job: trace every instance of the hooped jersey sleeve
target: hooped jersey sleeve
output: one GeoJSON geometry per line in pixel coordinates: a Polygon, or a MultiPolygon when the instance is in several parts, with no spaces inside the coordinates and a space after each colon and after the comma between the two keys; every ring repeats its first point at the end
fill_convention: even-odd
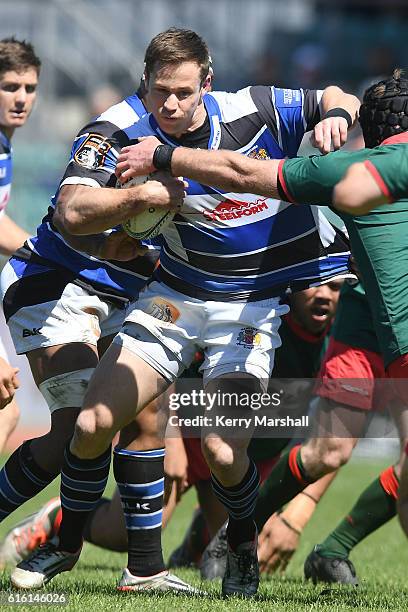
{"type": "Polygon", "coordinates": [[[83,128],[75,138],[71,151],[70,160],[62,179],[60,186],[71,184],[80,184],[95,187],[111,187],[116,185],[115,169],[119,153],[122,147],[127,146],[130,142],[125,132],[112,123],[105,121],[96,120],[83,128]]]}
{"type": "Polygon", "coordinates": [[[305,132],[313,128],[320,120],[320,102],[323,94],[323,90],[288,89],[264,86],[251,87],[251,95],[264,121],[277,141],[284,155],[288,157],[295,157],[305,132]]]}

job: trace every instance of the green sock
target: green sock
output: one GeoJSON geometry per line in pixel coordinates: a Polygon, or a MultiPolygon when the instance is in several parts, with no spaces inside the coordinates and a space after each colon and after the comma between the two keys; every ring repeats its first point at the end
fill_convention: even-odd
{"type": "Polygon", "coordinates": [[[263,526],[272,514],[278,510],[285,504],[292,499],[309,484],[314,481],[307,476],[301,459],[300,452],[301,445],[297,445],[288,452],[283,455],[272,469],[271,473],[260,488],[254,515],[254,519],[260,533],[263,526]]]}
{"type": "MultiPolygon", "coordinates": [[[[318,547],[318,551],[321,556],[328,558],[347,558],[354,547],[362,540],[396,515],[396,492],[391,493],[389,489],[385,490],[381,479],[386,472],[390,473],[390,467],[382,473],[380,478],[376,478],[364,491],[360,496],[349,514],[343,519],[332,533],[318,547]]],[[[399,485],[392,468],[391,478],[395,478],[395,484],[399,485]]]]}

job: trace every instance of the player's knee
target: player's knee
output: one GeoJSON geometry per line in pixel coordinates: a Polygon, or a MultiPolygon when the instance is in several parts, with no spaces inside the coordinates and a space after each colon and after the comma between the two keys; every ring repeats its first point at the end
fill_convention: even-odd
{"type": "Polygon", "coordinates": [[[233,457],[232,450],[226,445],[222,439],[209,437],[202,440],[202,452],[211,470],[214,466],[223,467],[227,467],[233,463],[233,457]]]}
{"type": "Polygon", "coordinates": [[[89,456],[93,456],[97,455],[99,450],[103,451],[106,445],[112,438],[116,431],[114,428],[114,421],[111,412],[102,406],[91,410],[83,410],[79,415],[75,425],[74,440],[74,446],[81,457],[89,456]]]}
{"type": "Polygon", "coordinates": [[[337,470],[348,461],[351,455],[353,447],[352,443],[347,439],[327,439],[319,439],[316,444],[306,445],[302,450],[302,460],[308,475],[314,478],[319,478],[327,474],[337,470]]]}
{"type": "Polygon", "coordinates": [[[219,472],[219,470],[227,469],[234,465],[238,457],[244,453],[246,454],[247,443],[243,440],[234,440],[226,442],[220,438],[209,437],[202,440],[202,451],[208,464],[212,470],[215,466],[219,472]]]}
{"type": "Polygon", "coordinates": [[[326,446],[321,450],[320,459],[322,474],[330,473],[339,469],[349,461],[352,451],[353,446],[349,443],[347,439],[339,440],[326,446]]]}

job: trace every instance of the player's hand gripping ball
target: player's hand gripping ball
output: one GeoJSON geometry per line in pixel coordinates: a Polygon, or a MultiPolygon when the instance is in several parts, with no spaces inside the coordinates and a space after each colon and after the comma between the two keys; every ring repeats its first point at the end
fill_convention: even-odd
{"type": "MultiPolygon", "coordinates": [[[[155,237],[160,234],[163,230],[173,219],[175,212],[161,208],[156,208],[152,206],[147,208],[139,214],[129,219],[122,224],[123,229],[132,237],[139,240],[144,239],[150,239],[155,237]]],[[[116,187],[119,188],[130,188],[144,183],[151,177],[149,176],[138,176],[130,179],[126,183],[122,184],[118,181],[116,187]]]]}

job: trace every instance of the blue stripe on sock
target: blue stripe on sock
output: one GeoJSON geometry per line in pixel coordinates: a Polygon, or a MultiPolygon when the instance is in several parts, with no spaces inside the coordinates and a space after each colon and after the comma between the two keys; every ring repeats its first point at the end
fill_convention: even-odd
{"type": "Polygon", "coordinates": [[[105,488],[107,480],[106,478],[101,480],[92,482],[86,481],[81,481],[76,479],[72,479],[63,472],[61,475],[61,483],[66,487],[73,490],[78,491],[93,493],[98,493],[102,492],[105,488]]]}
{"type": "Polygon", "coordinates": [[[6,500],[14,505],[19,505],[25,502],[29,497],[21,494],[12,486],[8,478],[5,467],[0,472],[0,492],[6,499],[6,500]]]}
{"type": "Polygon", "coordinates": [[[164,478],[148,483],[135,484],[125,483],[117,483],[121,496],[129,498],[135,497],[140,498],[150,498],[157,497],[164,493],[164,478]]]}
{"type": "Polygon", "coordinates": [[[165,448],[160,449],[156,449],[145,451],[131,451],[123,449],[116,448],[114,450],[115,455],[129,456],[137,458],[161,457],[165,457],[165,448]]]}
{"type": "Polygon", "coordinates": [[[36,484],[36,485],[44,487],[48,485],[50,481],[45,481],[40,479],[33,474],[21,460],[20,462],[20,466],[22,470],[26,477],[36,484]]]}
{"type": "Polygon", "coordinates": [[[126,525],[127,529],[152,529],[161,526],[162,522],[162,510],[154,512],[146,515],[133,513],[131,514],[125,513],[125,517],[126,525]]]}
{"type": "Polygon", "coordinates": [[[85,471],[87,472],[95,470],[99,470],[104,468],[110,465],[111,459],[110,455],[105,459],[99,463],[91,466],[89,465],[84,465],[83,461],[87,461],[74,457],[71,453],[71,457],[73,457],[72,461],[68,458],[66,450],[64,452],[64,457],[67,464],[71,469],[79,471],[85,471]]]}
{"type": "Polygon", "coordinates": [[[93,510],[96,502],[92,500],[90,502],[89,500],[83,501],[71,499],[61,492],[60,493],[60,497],[63,508],[72,511],[84,511],[84,512],[93,510]]]}

